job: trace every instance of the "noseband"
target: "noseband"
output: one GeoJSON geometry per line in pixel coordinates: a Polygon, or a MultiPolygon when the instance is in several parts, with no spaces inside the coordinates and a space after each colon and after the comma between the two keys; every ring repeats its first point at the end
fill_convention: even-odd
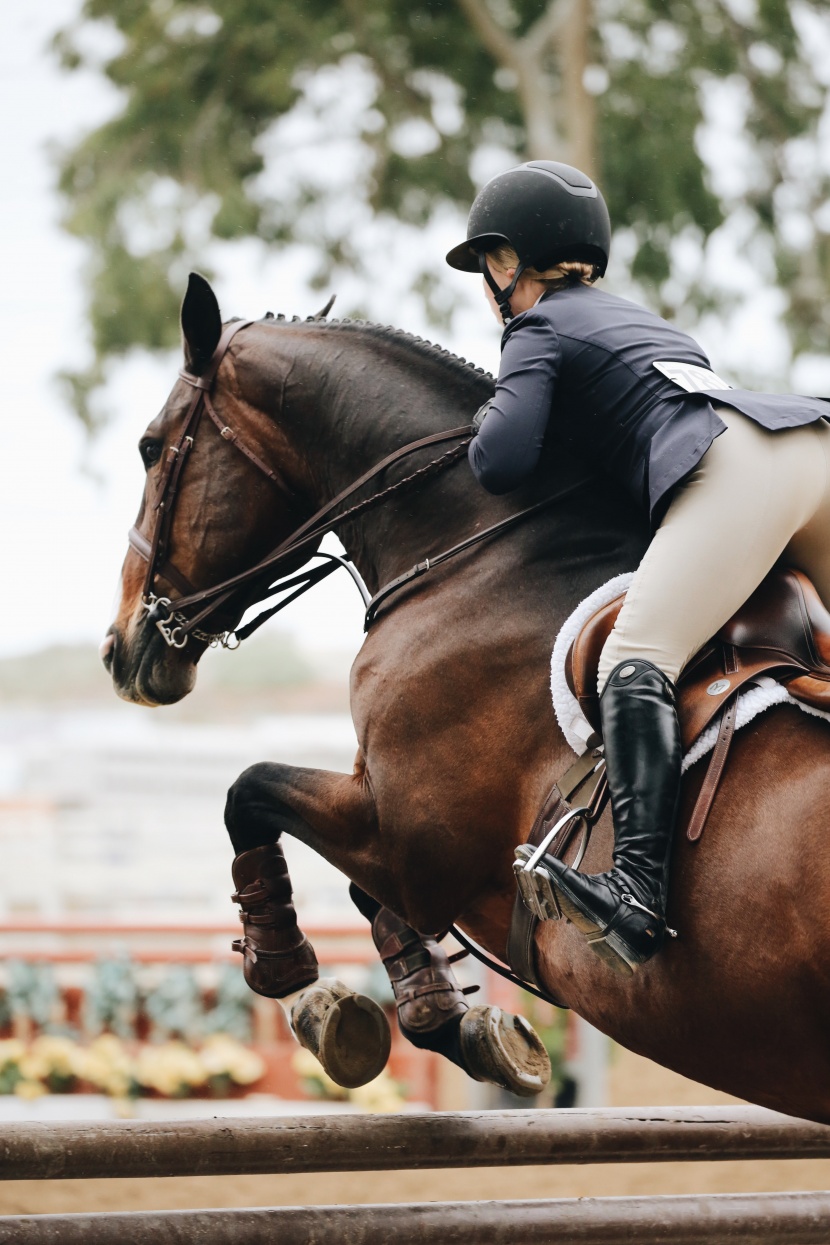
{"type": "Polygon", "coordinates": [[[207,589],[197,590],[167,556],[174,510],[182,475],[205,410],[223,439],[238,450],[266,477],[281,486],[280,479],[218,414],[210,398],[219,367],[235,335],[254,322],[242,319],[226,327],[204,372],[197,376],[183,369],[178,375],[194,390],[177,441],[169,450],[153,508],[155,519],[150,539],[133,527],[128,536],[130,546],[147,564],[141,603],[169,647],[182,649],[191,637],[208,644],[234,648],[271,616],[343,565],[357,584],[366,607],[371,608],[370,596],[349,558],[327,553],[315,555],[326,559],[324,565],[272,583],[280,568],[343,521],[380,502],[405,485],[452,464],[464,454],[471,437],[471,426],[467,425],[416,440],[393,452],[328,502],[255,566],[207,589]],[[335,515],[331,514],[346,499],[397,461],[425,447],[453,440],[463,442],[407,477],[335,515]],[[234,631],[205,631],[200,625],[232,599],[244,609],[292,588],[290,595],[243,627],[234,631]],[[157,579],[162,578],[184,595],[175,600],[155,593],[157,579]],[[197,607],[194,615],[184,612],[197,607]]]}

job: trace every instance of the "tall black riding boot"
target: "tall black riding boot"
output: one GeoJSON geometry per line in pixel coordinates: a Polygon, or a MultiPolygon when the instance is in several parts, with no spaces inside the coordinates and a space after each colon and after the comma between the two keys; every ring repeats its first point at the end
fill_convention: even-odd
{"type": "Polygon", "coordinates": [[[620,663],[612,672],[601,695],[600,710],[615,834],[614,869],[599,875],[582,875],[548,855],[543,859],[564,915],[587,936],[593,950],[617,971],[629,975],[661,948],[666,930],[665,914],[670,856],[677,816],[682,759],[680,733],[672,684],[658,668],[644,659],[620,663]]]}

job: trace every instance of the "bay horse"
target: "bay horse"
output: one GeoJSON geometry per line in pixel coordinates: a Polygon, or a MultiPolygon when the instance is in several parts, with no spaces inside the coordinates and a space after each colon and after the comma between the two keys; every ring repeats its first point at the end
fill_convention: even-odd
{"type": "MultiPolygon", "coordinates": [[[[563,620],[601,582],[636,567],[650,539],[643,519],[616,485],[574,458],[553,429],[533,480],[509,496],[490,496],[479,487],[462,459],[350,518],[337,531],[372,594],[423,559],[570,484],[551,505],[415,580],[381,608],[351,669],[351,707],[360,748],[350,775],[264,762],[246,771],[230,791],[229,817],[278,837],[285,831],[311,846],[367,893],[425,935],[454,924],[494,956],[503,959],[515,892],[512,861],[553,783],[574,759],[552,714],[548,672],[552,645],[563,620]]],[[[551,994],[622,1045],[701,1083],[791,1114],[830,1123],[830,740],[825,723],[779,705],[740,731],[701,844],[677,835],[668,916],[680,935],[631,979],[614,976],[565,920],[542,922],[536,935],[540,978],[551,994]]],[[[466,423],[493,390],[493,378],[440,349],[392,328],[315,319],[245,323],[221,362],[212,393],[220,421],[241,430],[273,478],[255,470],[206,422],[182,475],[169,540],[178,570],[198,589],[253,565],[345,487],[401,445],[466,423]]],[[[141,603],[147,564],[131,549],[123,566],[121,601],[103,651],[119,695],[140,705],[171,704],[191,692],[205,639],[190,634],[180,648],[167,645],[141,603]]],[[[180,380],[140,441],[149,477],[137,526],[147,534],[160,459],[181,431],[192,391],[180,380]]],[[[217,346],[222,325],[215,297],[204,279],[192,278],[183,309],[186,364],[198,374],[217,346]]],[[[594,831],[583,868],[598,873],[611,865],[612,827],[607,812],[594,831]]],[[[703,777],[698,763],[684,779],[683,803],[687,816],[703,777]]]]}

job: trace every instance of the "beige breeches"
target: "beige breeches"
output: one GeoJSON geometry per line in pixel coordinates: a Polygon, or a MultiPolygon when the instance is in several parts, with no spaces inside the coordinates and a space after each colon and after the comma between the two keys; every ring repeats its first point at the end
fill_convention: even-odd
{"type": "Polygon", "coordinates": [[[718,414],[728,426],[677,490],[632,582],[623,609],[601,655],[598,682],[600,691],[616,664],[635,658],[648,659],[675,682],[686,663],[723,625],[747,599],[778,559],[809,574],[825,604],[830,608],[830,425],[824,422],[771,433],[732,408],[717,407],[718,414]]]}

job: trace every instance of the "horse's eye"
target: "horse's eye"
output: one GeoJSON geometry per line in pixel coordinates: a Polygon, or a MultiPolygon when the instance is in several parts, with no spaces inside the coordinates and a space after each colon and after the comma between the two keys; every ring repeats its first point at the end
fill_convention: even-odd
{"type": "Polygon", "coordinates": [[[140,442],[139,449],[145,468],[148,469],[158,462],[162,453],[162,442],[155,440],[149,440],[140,442]]]}

